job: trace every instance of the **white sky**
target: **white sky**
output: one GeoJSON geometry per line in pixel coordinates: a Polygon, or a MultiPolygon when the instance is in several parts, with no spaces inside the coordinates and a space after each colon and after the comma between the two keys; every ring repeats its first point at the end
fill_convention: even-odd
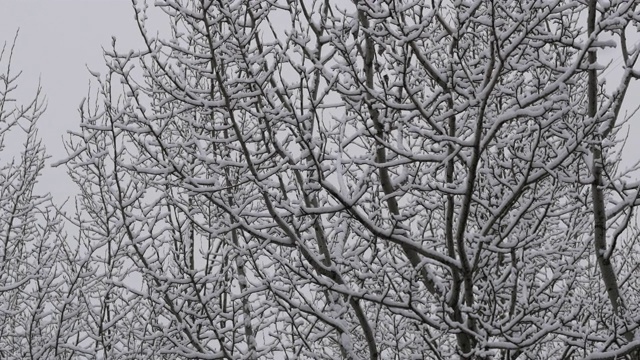
{"type": "MultiPolygon", "coordinates": [[[[40,76],[44,93],[48,99],[48,108],[40,123],[40,134],[52,158],[49,163],[64,158],[65,154],[61,139],[68,130],[76,129],[79,123],[78,107],[82,98],[86,96],[91,77],[86,67],[103,72],[102,47],[110,48],[112,35],[118,38],[118,49],[140,48],[142,44],[134,19],[131,0],[0,0],[0,42],[12,42],[16,29],[20,29],[13,66],[17,70],[23,70],[23,75],[20,82],[22,99],[26,102],[34,92],[40,76]]],[[[74,185],[68,180],[64,167],[56,168],[47,167],[40,185],[51,192],[58,203],[75,193],[74,185]]],[[[640,113],[632,122],[632,132],[624,156],[625,164],[640,157],[640,145],[636,145],[640,136],[640,113]]],[[[640,105],[640,84],[636,84],[627,95],[627,108],[640,105]]],[[[606,75],[615,83],[617,70],[612,70],[606,75]]],[[[602,55],[601,63],[608,62],[602,55]]]]}

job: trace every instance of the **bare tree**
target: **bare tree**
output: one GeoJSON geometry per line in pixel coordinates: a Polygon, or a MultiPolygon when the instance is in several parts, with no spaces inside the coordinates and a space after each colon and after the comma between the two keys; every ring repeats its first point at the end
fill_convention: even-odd
{"type": "Polygon", "coordinates": [[[146,49],[122,52],[115,46],[107,54],[107,76],[95,75],[99,85],[97,100],[83,103],[81,129],[69,139],[67,166],[82,192],[79,203],[84,261],[93,271],[86,281],[95,297],[86,307],[91,315],[85,334],[102,357],[204,358],[431,359],[589,359],[632,357],[637,349],[638,303],[633,213],[640,188],[632,170],[619,170],[620,130],[627,119],[621,111],[640,48],[627,42],[626,31],[638,25],[637,1],[419,1],[160,1],[155,3],[168,17],[172,35],[165,39],[147,29],[146,3],[132,1],[146,49]],[[622,78],[614,93],[607,92],[596,52],[605,47],[619,48],[624,61],[622,78]]]}

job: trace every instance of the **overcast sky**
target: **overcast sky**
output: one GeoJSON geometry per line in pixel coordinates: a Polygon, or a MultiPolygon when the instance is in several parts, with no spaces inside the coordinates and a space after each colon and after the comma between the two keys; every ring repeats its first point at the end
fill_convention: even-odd
{"type": "MultiPolygon", "coordinates": [[[[65,156],[62,139],[66,131],[77,128],[79,123],[78,106],[87,93],[90,77],[87,67],[103,72],[102,47],[110,47],[112,35],[118,38],[118,49],[140,48],[142,44],[134,19],[131,0],[0,0],[0,44],[5,41],[11,42],[16,31],[20,29],[13,66],[24,72],[20,82],[22,99],[29,100],[28,95],[34,92],[40,76],[44,92],[48,99],[48,109],[40,123],[40,133],[52,158],[50,163],[65,156]]],[[[67,178],[65,169],[47,167],[42,184],[50,191],[58,202],[75,193],[74,187],[67,178]]],[[[640,132],[639,115],[632,121],[631,144],[625,151],[624,159],[627,163],[640,157],[639,145],[640,132]]],[[[635,85],[627,98],[627,108],[640,105],[640,86],[635,85]]],[[[614,69],[606,73],[613,83],[619,70],[614,69]]],[[[618,49],[610,58],[616,63],[618,49]]],[[[601,63],[608,61],[600,57],[601,63]]]]}

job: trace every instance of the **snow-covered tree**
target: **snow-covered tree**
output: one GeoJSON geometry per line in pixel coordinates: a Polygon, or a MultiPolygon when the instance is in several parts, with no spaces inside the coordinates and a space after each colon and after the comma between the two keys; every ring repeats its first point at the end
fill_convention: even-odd
{"type": "Polygon", "coordinates": [[[136,18],[147,48],[132,51],[107,50],[107,75],[96,74],[98,97],[83,104],[81,129],[70,137],[68,167],[82,193],[78,201],[81,250],[90,274],[83,277],[88,322],[82,333],[103,358],[354,359],[595,359],[633,357],[639,346],[638,247],[633,211],[638,203],[637,167],[620,170],[621,131],[628,117],[621,110],[640,50],[626,35],[639,25],[638,0],[584,1],[553,0],[477,1],[270,0],[208,1],[157,0],[154,4],[167,15],[172,33],[166,38],[147,28],[147,2],[133,1],[136,18]],[[607,68],[596,61],[603,48],[623,58],[619,84],[605,84],[607,68]]]}
{"type": "Polygon", "coordinates": [[[0,50],[0,294],[0,359],[45,359],[66,353],[58,335],[65,321],[61,307],[64,302],[64,292],[67,282],[64,276],[65,264],[69,264],[62,235],[61,220],[51,201],[50,195],[39,192],[36,187],[45,163],[45,150],[38,135],[36,124],[46,108],[40,86],[30,101],[21,102],[18,88],[20,73],[12,62],[16,41],[11,44],[4,43],[0,50]]]}

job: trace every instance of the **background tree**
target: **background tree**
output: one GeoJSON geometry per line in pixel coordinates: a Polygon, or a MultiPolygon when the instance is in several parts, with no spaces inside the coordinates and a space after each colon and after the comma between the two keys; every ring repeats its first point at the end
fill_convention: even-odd
{"type": "Polygon", "coordinates": [[[87,337],[104,357],[205,358],[311,358],[548,359],[632,357],[638,346],[636,232],[629,229],[638,200],[637,168],[619,170],[619,131],[625,121],[621,109],[640,50],[627,43],[626,31],[638,25],[637,1],[428,1],[166,1],[154,3],[168,16],[172,34],[165,39],[146,29],[146,3],[133,1],[140,32],[148,47],[139,51],[107,51],[107,76],[95,75],[99,84],[98,99],[83,104],[81,130],[70,137],[67,165],[82,194],[79,201],[81,236],[94,301],[86,302],[92,325],[86,327],[87,337]],[[619,48],[624,61],[622,79],[614,92],[607,91],[595,53],[606,46],[619,48]]]}
{"type": "Polygon", "coordinates": [[[16,98],[20,74],[12,65],[15,44],[15,40],[9,47],[5,42],[0,53],[0,178],[0,357],[4,359],[43,359],[70,354],[65,343],[59,335],[65,324],[64,307],[66,283],[65,272],[69,260],[62,234],[61,219],[51,201],[51,197],[38,191],[37,184],[45,164],[46,154],[37,131],[37,123],[46,108],[40,86],[31,100],[25,103],[18,102],[16,98]]]}

